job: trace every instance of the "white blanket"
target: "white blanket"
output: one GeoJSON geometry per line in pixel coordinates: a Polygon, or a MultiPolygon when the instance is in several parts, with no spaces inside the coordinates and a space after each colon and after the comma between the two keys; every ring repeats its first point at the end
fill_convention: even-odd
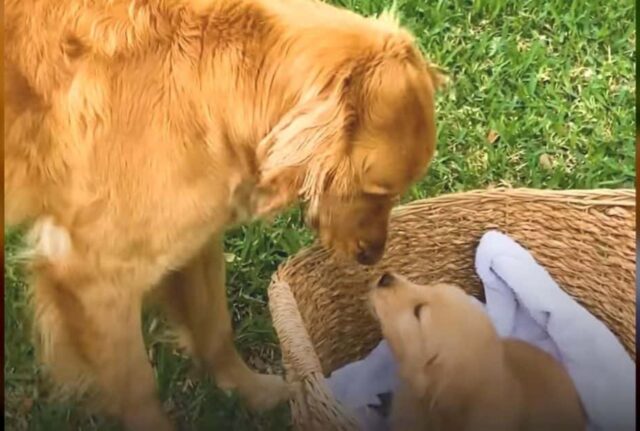
{"type": "MultiPolygon", "coordinates": [[[[618,431],[635,430],[635,365],[615,336],[604,325],[559,288],[547,271],[540,267],[528,252],[507,236],[495,231],[486,233],[481,240],[476,256],[476,270],[484,285],[486,300],[486,309],[500,336],[521,339],[541,348],[552,355],[566,367],[576,386],[588,417],[589,429],[595,431],[618,431]]],[[[337,400],[352,411],[364,430],[386,430],[388,426],[386,415],[380,413],[380,395],[392,393],[397,384],[396,367],[387,343],[383,340],[365,359],[348,365],[334,372],[327,381],[337,400]]]]}

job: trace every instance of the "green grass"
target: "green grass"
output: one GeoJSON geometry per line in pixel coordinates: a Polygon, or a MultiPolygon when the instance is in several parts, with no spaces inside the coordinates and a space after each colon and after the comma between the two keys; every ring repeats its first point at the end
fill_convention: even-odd
{"type": "MultiPolygon", "coordinates": [[[[634,149],[635,45],[634,2],[629,0],[604,4],[592,0],[480,1],[444,0],[435,1],[409,0],[397,2],[406,24],[413,30],[429,57],[449,72],[453,82],[438,98],[439,131],[438,152],[427,177],[411,190],[406,201],[450,192],[501,185],[562,189],[575,188],[635,187],[634,149]]],[[[276,266],[312,239],[301,223],[298,210],[282,216],[272,225],[254,224],[236,229],[227,236],[229,295],[240,348],[255,368],[279,370],[279,354],[266,303],[266,286],[276,266]]],[[[90,430],[114,426],[71,406],[46,402],[29,340],[28,311],[25,301],[23,275],[12,260],[21,241],[18,232],[8,232],[5,247],[5,398],[6,402],[5,423],[9,429],[75,429],[90,430]]],[[[168,344],[159,343],[160,326],[150,314],[145,320],[145,329],[156,367],[161,395],[169,412],[189,429],[284,429],[289,422],[287,407],[260,416],[248,413],[236,397],[217,391],[210,381],[195,376],[188,360],[168,344]]],[[[379,0],[346,1],[336,2],[365,14],[378,13],[391,2],[379,0]]]]}

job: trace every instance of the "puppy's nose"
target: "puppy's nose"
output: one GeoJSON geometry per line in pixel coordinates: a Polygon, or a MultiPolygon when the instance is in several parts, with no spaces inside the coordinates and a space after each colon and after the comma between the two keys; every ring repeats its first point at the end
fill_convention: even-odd
{"type": "Polygon", "coordinates": [[[392,274],[388,273],[384,273],[380,278],[377,285],[379,287],[387,287],[391,286],[394,282],[395,278],[392,274]]]}

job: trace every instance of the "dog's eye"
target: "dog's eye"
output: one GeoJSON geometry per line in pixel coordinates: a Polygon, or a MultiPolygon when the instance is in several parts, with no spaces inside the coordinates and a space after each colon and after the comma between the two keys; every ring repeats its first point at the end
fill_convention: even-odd
{"type": "Polygon", "coordinates": [[[417,319],[421,318],[420,317],[420,313],[422,309],[422,307],[426,304],[419,304],[414,307],[414,314],[417,319]]]}

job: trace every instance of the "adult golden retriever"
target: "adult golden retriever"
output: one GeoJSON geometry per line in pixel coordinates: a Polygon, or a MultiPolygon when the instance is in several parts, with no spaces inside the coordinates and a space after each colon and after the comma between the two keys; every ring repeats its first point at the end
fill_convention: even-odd
{"type": "Polygon", "coordinates": [[[367,265],[377,262],[384,251],[390,208],[397,197],[424,172],[435,150],[434,93],[442,79],[422,57],[410,35],[388,15],[368,19],[320,2],[305,0],[5,0],[5,216],[8,224],[31,224],[31,259],[33,295],[42,359],[61,387],[97,396],[106,411],[121,418],[130,429],[166,430],[173,428],[156,398],[153,374],[142,342],[140,312],[143,299],[151,290],[163,299],[170,316],[185,333],[195,357],[212,373],[219,387],[236,389],[253,408],[269,408],[287,397],[289,391],[281,377],[256,374],[246,366],[234,347],[224,288],[223,232],[231,225],[275,212],[300,199],[307,205],[308,221],[328,248],[367,265]]]}
{"type": "Polygon", "coordinates": [[[386,273],[382,276],[371,293],[372,305],[380,321],[382,330],[399,364],[399,371],[403,384],[394,396],[392,404],[392,428],[397,431],[449,430],[472,431],[578,431],[585,430],[586,420],[577,391],[568,373],[552,356],[534,346],[518,340],[500,339],[486,312],[459,287],[447,284],[417,285],[398,275],[386,273]]]}

